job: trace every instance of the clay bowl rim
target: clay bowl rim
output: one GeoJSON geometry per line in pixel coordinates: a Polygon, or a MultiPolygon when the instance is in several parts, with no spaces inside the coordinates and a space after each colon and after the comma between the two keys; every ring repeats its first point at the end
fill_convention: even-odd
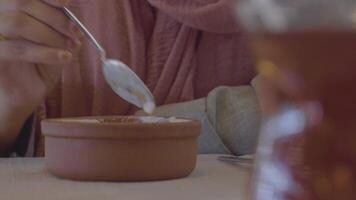
{"type": "MultiPolygon", "coordinates": [[[[46,119],[41,122],[42,133],[46,137],[64,138],[83,139],[128,139],[126,140],[135,139],[165,139],[192,138],[200,136],[201,124],[198,120],[186,118],[176,118],[178,119],[187,121],[173,122],[154,122],[148,123],[132,122],[126,123],[104,122],[99,122],[97,123],[81,121],[80,120],[102,119],[123,118],[133,118],[152,117],[150,116],[93,116],[89,117],[79,117],[46,119]]],[[[166,117],[156,117],[159,118],[164,118],[169,119],[166,117]]]]}

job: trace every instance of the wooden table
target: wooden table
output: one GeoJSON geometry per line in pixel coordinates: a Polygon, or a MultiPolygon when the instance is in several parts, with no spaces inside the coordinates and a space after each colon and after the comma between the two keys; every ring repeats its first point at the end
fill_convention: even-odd
{"type": "Polygon", "coordinates": [[[223,162],[217,160],[217,155],[199,155],[197,167],[191,176],[182,179],[166,181],[132,183],[80,182],[59,179],[51,175],[46,171],[44,159],[24,158],[20,158],[0,159],[0,199],[3,200],[162,200],[247,200],[248,186],[248,182],[250,171],[248,168],[223,162]]]}

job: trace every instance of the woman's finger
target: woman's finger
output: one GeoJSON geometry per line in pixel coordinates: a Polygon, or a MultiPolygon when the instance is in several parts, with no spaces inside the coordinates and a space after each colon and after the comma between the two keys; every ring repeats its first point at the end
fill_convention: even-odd
{"type": "Polygon", "coordinates": [[[39,1],[53,7],[60,8],[68,5],[69,0],[0,0],[0,11],[12,11],[19,10],[22,8],[27,7],[32,4],[39,1]]]}
{"type": "Polygon", "coordinates": [[[70,63],[73,57],[71,52],[65,50],[47,47],[41,46],[27,41],[19,40],[6,40],[4,41],[0,41],[0,60],[9,61],[22,61],[31,63],[51,65],[58,65],[70,63]]]}
{"type": "Polygon", "coordinates": [[[38,0],[0,0],[0,12],[23,12],[46,24],[50,27],[64,35],[71,38],[78,38],[80,35],[80,31],[61,10],[60,8],[54,7],[42,1],[38,0]]]}
{"type": "Polygon", "coordinates": [[[69,4],[70,0],[42,0],[42,1],[51,5],[57,7],[67,6],[69,4]]]}
{"type": "Polygon", "coordinates": [[[70,20],[64,13],[61,9],[52,6],[41,1],[36,0],[21,9],[23,11],[32,16],[38,20],[46,24],[51,27],[55,30],[73,39],[77,39],[80,35],[80,31],[70,20]]]}
{"type": "Polygon", "coordinates": [[[44,45],[58,48],[69,49],[75,49],[77,44],[75,40],[64,36],[46,25],[25,14],[21,12],[8,12],[4,13],[0,13],[0,21],[2,22],[0,25],[0,33],[10,38],[20,38],[28,40],[32,42],[44,45]]]}

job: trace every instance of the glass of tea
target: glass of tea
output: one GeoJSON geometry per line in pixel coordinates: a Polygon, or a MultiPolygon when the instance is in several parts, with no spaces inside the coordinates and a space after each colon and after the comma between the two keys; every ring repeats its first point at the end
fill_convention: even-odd
{"type": "Polygon", "coordinates": [[[237,6],[239,19],[242,25],[250,35],[251,45],[256,61],[256,66],[261,77],[263,90],[262,101],[264,116],[257,152],[257,159],[253,177],[252,200],[356,200],[356,0],[239,0],[237,6]]]}

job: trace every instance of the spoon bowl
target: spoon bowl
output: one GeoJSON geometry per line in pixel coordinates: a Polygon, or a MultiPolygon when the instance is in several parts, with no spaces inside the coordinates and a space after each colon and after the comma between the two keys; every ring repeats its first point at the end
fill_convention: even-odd
{"type": "Polygon", "coordinates": [[[105,50],[99,43],[86,27],[81,22],[67,7],[62,7],[64,12],[81,30],[88,40],[89,40],[99,53],[102,63],[104,76],[106,81],[110,86],[115,93],[125,100],[138,107],[143,109],[146,113],[152,114],[155,108],[155,101],[153,95],[141,79],[137,75],[134,71],[133,71],[124,63],[114,59],[107,59],[105,50]]]}
{"type": "Polygon", "coordinates": [[[138,76],[125,64],[117,60],[110,59],[106,59],[103,63],[103,70],[105,78],[108,83],[111,87],[113,91],[121,96],[122,98],[140,108],[142,108],[148,113],[152,113],[155,107],[154,100],[153,96],[149,90],[138,76]]]}

